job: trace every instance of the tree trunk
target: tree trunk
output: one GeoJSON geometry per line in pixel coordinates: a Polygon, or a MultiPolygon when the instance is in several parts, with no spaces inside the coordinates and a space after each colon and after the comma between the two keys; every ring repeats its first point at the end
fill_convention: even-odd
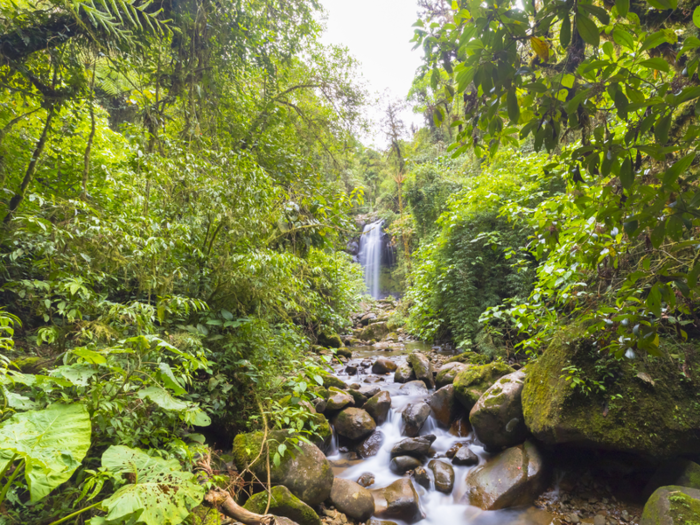
{"type": "Polygon", "coordinates": [[[251,512],[237,504],[228,492],[219,488],[209,490],[204,499],[204,504],[216,508],[225,515],[247,525],[274,525],[276,519],[271,515],[262,515],[251,512]]]}

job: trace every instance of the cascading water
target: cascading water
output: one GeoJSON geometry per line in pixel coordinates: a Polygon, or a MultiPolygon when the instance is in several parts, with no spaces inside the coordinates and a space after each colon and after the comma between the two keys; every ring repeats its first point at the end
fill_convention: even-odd
{"type": "Polygon", "coordinates": [[[375,299],[380,299],[380,288],[379,283],[380,279],[382,255],[382,233],[383,220],[379,220],[365,226],[360,240],[359,263],[363,265],[365,281],[368,293],[375,299]]]}

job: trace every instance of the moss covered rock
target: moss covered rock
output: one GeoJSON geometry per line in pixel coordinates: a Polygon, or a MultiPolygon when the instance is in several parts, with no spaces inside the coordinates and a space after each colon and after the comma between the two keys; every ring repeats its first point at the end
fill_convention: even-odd
{"type": "Polygon", "coordinates": [[[323,386],[328,389],[328,388],[333,387],[343,390],[348,389],[348,385],[344,382],[335,376],[322,370],[319,374],[323,380],[323,386]]]}
{"type": "Polygon", "coordinates": [[[369,340],[378,340],[385,336],[389,331],[386,322],[375,322],[363,328],[359,335],[359,338],[366,341],[369,340]]]}
{"type": "Polygon", "coordinates": [[[323,414],[313,414],[307,423],[308,430],[312,430],[315,434],[311,437],[311,441],[324,452],[329,450],[332,440],[332,431],[330,423],[323,414]]]}
{"type": "Polygon", "coordinates": [[[456,376],[453,383],[455,396],[459,402],[463,405],[466,410],[470,411],[487,389],[489,389],[497,380],[506,375],[515,372],[515,370],[503,362],[498,361],[485,365],[476,365],[462,371],[456,376]]]}
{"type": "MultiPolygon", "coordinates": [[[[319,504],[329,496],[333,478],[333,473],[330,464],[323,453],[317,446],[299,441],[297,445],[301,450],[293,448],[288,440],[295,439],[294,434],[284,430],[278,430],[270,433],[268,442],[271,450],[276,450],[279,444],[288,443],[288,449],[278,466],[271,465],[271,481],[273,485],[284,485],[297,497],[309,505],[314,506],[319,504]]],[[[265,457],[264,453],[256,460],[262,447],[263,433],[258,431],[253,433],[240,434],[235,437],[233,445],[233,456],[237,469],[241,472],[246,469],[250,469],[259,479],[266,479],[267,475],[265,457]]]]}
{"type": "Polygon", "coordinates": [[[348,406],[354,406],[354,397],[349,392],[333,387],[329,387],[329,396],[326,402],[326,412],[334,412],[342,409],[348,406]]]}
{"type": "Polygon", "coordinates": [[[406,383],[415,379],[416,377],[411,365],[407,363],[403,363],[397,367],[394,376],[394,383],[406,383]]]}
{"type": "Polygon", "coordinates": [[[442,366],[438,369],[435,382],[438,389],[448,385],[452,385],[456,376],[462,371],[466,369],[471,365],[458,362],[451,362],[442,366]]]}
{"type": "Polygon", "coordinates": [[[694,525],[700,522],[700,490],[678,486],[666,486],[658,489],[654,492],[645,505],[639,525],[694,525]]]}
{"type": "Polygon", "coordinates": [[[353,354],[353,352],[349,349],[345,347],[341,347],[343,348],[338,348],[336,351],[336,355],[349,359],[351,359],[353,354]]]}
{"type": "MultiPolygon", "coordinates": [[[[673,362],[671,357],[639,359],[616,361],[601,355],[586,337],[583,328],[569,327],[560,332],[539,358],[529,365],[522,394],[523,411],[526,425],[538,440],[553,444],[565,443],[611,450],[624,451],[654,457],[668,457],[685,453],[697,452],[700,447],[700,364],[697,351],[686,350],[683,366],[686,372],[681,374],[678,362],[673,362]],[[563,367],[574,366],[580,378],[590,384],[595,381],[603,385],[605,390],[593,390],[587,394],[571,387],[564,374],[563,367]]],[[[671,354],[668,348],[662,348],[665,354],[671,354]]]]}
{"type": "Polygon", "coordinates": [[[372,418],[365,410],[358,408],[346,408],[338,414],[334,421],[335,430],[338,434],[351,440],[359,440],[373,433],[376,429],[376,423],[372,418]]]}
{"type": "Polygon", "coordinates": [[[321,525],[321,520],[314,510],[302,501],[296,497],[284,486],[276,486],[271,489],[270,494],[264,491],[254,495],[245,503],[244,508],[257,514],[265,514],[269,497],[270,505],[268,513],[273,515],[286,517],[301,525],[321,525]]]}
{"type": "Polygon", "coordinates": [[[445,361],[445,364],[451,363],[474,364],[484,364],[488,361],[486,357],[480,354],[471,351],[467,351],[452,357],[445,361]]]}
{"type": "Polygon", "coordinates": [[[334,348],[338,349],[344,346],[343,342],[341,338],[338,334],[329,331],[325,331],[318,334],[317,339],[319,345],[329,348],[334,348]]]}
{"type": "Polygon", "coordinates": [[[432,364],[426,355],[419,352],[413,352],[408,357],[408,361],[415,374],[417,380],[423,381],[427,388],[434,388],[435,386],[433,370],[432,364]]]}

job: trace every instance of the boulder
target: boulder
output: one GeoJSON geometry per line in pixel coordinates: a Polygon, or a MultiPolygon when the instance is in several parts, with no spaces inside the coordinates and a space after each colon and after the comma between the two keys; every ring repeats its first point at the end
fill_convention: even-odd
{"type": "Polygon", "coordinates": [[[363,326],[367,326],[370,322],[371,321],[376,319],[377,317],[378,316],[374,313],[369,313],[365,314],[360,320],[361,325],[363,326]]]}
{"type": "Polygon", "coordinates": [[[345,437],[351,440],[358,440],[364,438],[376,430],[376,423],[368,413],[364,409],[350,407],[343,410],[338,414],[334,420],[334,426],[338,435],[345,437]]]}
{"type": "Polygon", "coordinates": [[[361,486],[366,488],[374,484],[375,480],[375,478],[374,474],[366,472],[367,473],[364,473],[358,478],[357,483],[361,486]]]}
{"type": "Polygon", "coordinates": [[[372,373],[381,375],[386,374],[393,372],[397,370],[397,366],[395,362],[389,359],[380,357],[376,360],[372,366],[372,373]]]}
{"type": "Polygon", "coordinates": [[[366,402],[368,397],[364,394],[358,389],[350,388],[346,392],[351,395],[353,399],[355,407],[359,408],[363,407],[366,402]]]}
{"type": "Polygon", "coordinates": [[[357,366],[353,365],[347,365],[344,370],[346,374],[351,375],[356,375],[358,371],[358,370],[357,366]]]}
{"type": "Polygon", "coordinates": [[[479,461],[478,456],[466,445],[461,447],[457,450],[452,458],[452,464],[459,466],[470,466],[477,465],[479,461]]]}
{"type": "Polygon", "coordinates": [[[315,434],[311,439],[312,442],[324,452],[328,451],[331,444],[333,435],[331,426],[326,417],[322,414],[314,414],[309,417],[309,423],[316,427],[315,430],[315,434]]]}
{"type": "Polygon", "coordinates": [[[343,390],[347,389],[348,387],[346,383],[330,373],[322,370],[319,374],[323,380],[323,387],[327,389],[333,387],[343,390]]]}
{"type": "Polygon", "coordinates": [[[493,452],[517,445],[525,441],[528,433],[524,420],[521,398],[525,377],[525,373],[521,370],[502,377],[481,396],[470,412],[469,419],[477,438],[485,447],[488,451],[493,452]]]}
{"type": "Polygon", "coordinates": [[[333,484],[330,499],[335,508],[350,518],[359,522],[363,522],[370,518],[374,513],[375,509],[375,503],[371,492],[357,483],[350,480],[335,477],[333,484]]]}
{"type": "Polygon", "coordinates": [[[415,458],[411,456],[397,456],[391,460],[390,465],[390,470],[396,474],[402,475],[409,471],[413,470],[421,466],[422,466],[422,462],[415,458]]]}
{"type": "Polygon", "coordinates": [[[415,381],[410,381],[404,384],[400,387],[399,392],[402,395],[422,396],[424,397],[428,395],[428,390],[426,387],[424,382],[419,380],[413,380],[415,381]]]}
{"type": "Polygon", "coordinates": [[[415,379],[415,374],[409,363],[405,363],[398,366],[395,372],[394,377],[394,383],[406,383],[415,379]]]}
{"type": "Polygon", "coordinates": [[[446,428],[450,428],[452,422],[458,418],[462,409],[461,405],[456,400],[454,394],[454,387],[451,385],[447,385],[436,391],[428,400],[428,405],[430,406],[433,416],[440,425],[446,428]]]}
{"type": "Polygon", "coordinates": [[[363,342],[359,339],[354,337],[350,337],[345,341],[345,345],[351,347],[362,346],[363,342]]]}
{"type": "Polygon", "coordinates": [[[482,364],[486,364],[488,361],[486,357],[477,353],[471,351],[467,351],[450,358],[445,361],[445,364],[453,363],[472,364],[480,365],[482,364]]]}
{"type": "Polygon", "coordinates": [[[419,402],[409,403],[404,410],[402,414],[402,418],[404,425],[403,434],[412,438],[418,436],[431,411],[430,406],[426,403],[421,401],[419,402]]]}
{"type": "Polygon", "coordinates": [[[319,345],[328,348],[334,348],[339,349],[344,346],[341,337],[337,334],[329,331],[325,331],[318,334],[317,341],[319,345]]]}
{"type": "Polygon", "coordinates": [[[406,478],[402,478],[394,482],[385,488],[372,491],[375,501],[375,515],[380,518],[392,518],[402,520],[409,523],[413,523],[423,518],[420,509],[419,497],[410,479],[406,478]]]}
{"type": "Polygon", "coordinates": [[[426,489],[430,489],[430,484],[431,480],[430,476],[425,468],[421,466],[416,468],[413,472],[412,479],[418,484],[426,489]]]}
{"type": "Polygon", "coordinates": [[[505,450],[482,465],[470,471],[466,480],[469,487],[466,496],[468,503],[486,510],[496,510],[514,506],[531,504],[534,500],[544,489],[546,485],[546,480],[542,458],[535,446],[528,441],[524,444],[505,450]]]}
{"type": "Polygon", "coordinates": [[[681,486],[700,490],[700,465],[687,459],[674,459],[663,464],[658,468],[644,489],[643,495],[648,498],[657,489],[663,486],[681,486]]]}
{"type": "Polygon", "coordinates": [[[387,334],[389,333],[386,322],[375,322],[367,325],[359,334],[359,338],[366,341],[373,340],[379,340],[387,334]]]}
{"type": "Polygon", "coordinates": [[[432,459],[427,466],[432,472],[436,490],[437,490],[446,494],[451,494],[454,484],[455,476],[454,470],[451,465],[443,461],[432,459]]]}
{"type": "Polygon", "coordinates": [[[388,413],[391,407],[391,397],[387,391],[380,391],[379,393],[369,398],[363,407],[375,421],[379,425],[383,424],[386,421],[388,413]]]}
{"type": "Polygon", "coordinates": [[[658,488],[646,502],[639,525],[688,525],[700,523],[700,490],[686,487],[672,485],[658,488]]]}
{"type": "Polygon", "coordinates": [[[472,365],[456,362],[451,362],[446,364],[445,364],[439,368],[435,379],[436,383],[436,388],[441,388],[447,385],[451,385],[458,373],[472,365]]]}
{"type": "Polygon", "coordinates": [[[313,405],[317,413],[322,413],[326,410],[327,404],[326,400],[321,397],[317,397],[319,398],[314,398],[311,402],[313,405]]]}
{"type": "Polygon", "coordinates": [[[329,387],[329,396],[326,402],[326,406],[325,413],[331,413],[340,410],[348,406],[354,406],[354,397],[347,392],[334,387],[329,387]]]}
{"type": "Polygon", "coordinates": [[[384,434],[379,430],[377,430],[364,439],[355,449],[359,456],[363,458],[366,458],[374,456],[378,453],[382,446],[385,438],[384,434]]]}
{"type": "Polygon", "coordinates": [[[338,348],[335,352],[337,356],[339,356],[343,357],[347,359],[351,359],[353,355],[352,350],[349,349],[344,346],[340,348],[338,348]]]}
{"type": "Polygon", "coordinates": [[[426,387],[430,389],[435,387],[434,377],[432,364],[429,360],[427,356],[419,352],[413,352],[408,357],[408,361],[415,374],[417,380],[423,381],[425,383],[426,387]]]}
{"type": "Polygon", "coordinates": [[[483,393],[489,388],[500,378],[516,371],[503,362],[498,361],[485,365],[474,365],[460,372],[455,378],[453,385],[456,398],[468,412],[475,405],[483,393]]]}
{"type": "MultiPolygon", "coordinates": [[[[587,337],[583,327],[570,326],[556,334],[549,346],[536,361],[528,365],[522,396],[523,412],[526,426],[537,439],[549,444],[569,444],[607,450],[628,452],[653,458],[666,458],[687,454],[696,454],[700,447],[700,414],[696,394],[700,389],[700,366],[689,366],[680,381],[677,362],[671,358],[627,359],[615,362],[615,380],[607,384],[608,363],[601,363],[602,355],[587,337]],[[604,393],[587,395],[572,387],[562,371],[567,366],[575,366],[587,381],[597,381],[607,386],[604,393]]],[[[672,354],[677,350],[662,339],[660,343],[660,355],[672,354]]]]}
{"type": "Polygon", "coordinates": [[[394,457],[405,455],[410,455],[419,458],[421,458],[429,455],[430,447],[437,437],[429,433],[429,435],[421,436],[413,438],[407,438],[400,441],[391,449],[391,456],[394,457]]]}
{"type": "Polygon", "coordinates": [[[277,516],[287,517],[295,522],[299,525],[321,525],[321,520],[314,510],[296,497],[284,486],[273,486],[270,492],[271,496],[265,491],[255,494],[245,503],[244,508],[257,514],[265,514],[265,510],[270,497],[270,505],[268,513],[277,516]]]}
{"type": "MultiPolygon", "coordinates": [[[[299,441],[297,445],[300,450],[290,444],[287,451],[282,458],[278,466],[271,465],[270,476],[273,485],[284,485],[298,498],[308,505],[314,506],[319,504],[328,498],[333,480],[333,473],[329,462],[321,450],[315,445],[299,441]]],[[[234,461],[239,472],[249,469],[259,479],[267,479],[266,462],[260,458],[251,465],[258,455],[262,447],[263,432],[238,434],[234,439],[233,446],[233,453],[234,461]]],[[[275,449],[278,445],[286,442],[288,438],[295,435],[288,430],[277,430],[270,433],[268,440],[275,449]]]]}

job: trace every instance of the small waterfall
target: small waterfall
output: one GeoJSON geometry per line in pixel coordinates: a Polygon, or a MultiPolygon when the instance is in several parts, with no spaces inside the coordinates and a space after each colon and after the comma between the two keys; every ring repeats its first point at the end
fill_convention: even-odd
{"type": "Polygon", "coordinates": [[[379,281],[381,269],[382,253],[382,233],[383,220],[379,220],[365,226],[360,240],[359,261],[362,265],[364,269],[365,283],[369,294],[376,299],[380,299],[380,292],[379,281]]]}

